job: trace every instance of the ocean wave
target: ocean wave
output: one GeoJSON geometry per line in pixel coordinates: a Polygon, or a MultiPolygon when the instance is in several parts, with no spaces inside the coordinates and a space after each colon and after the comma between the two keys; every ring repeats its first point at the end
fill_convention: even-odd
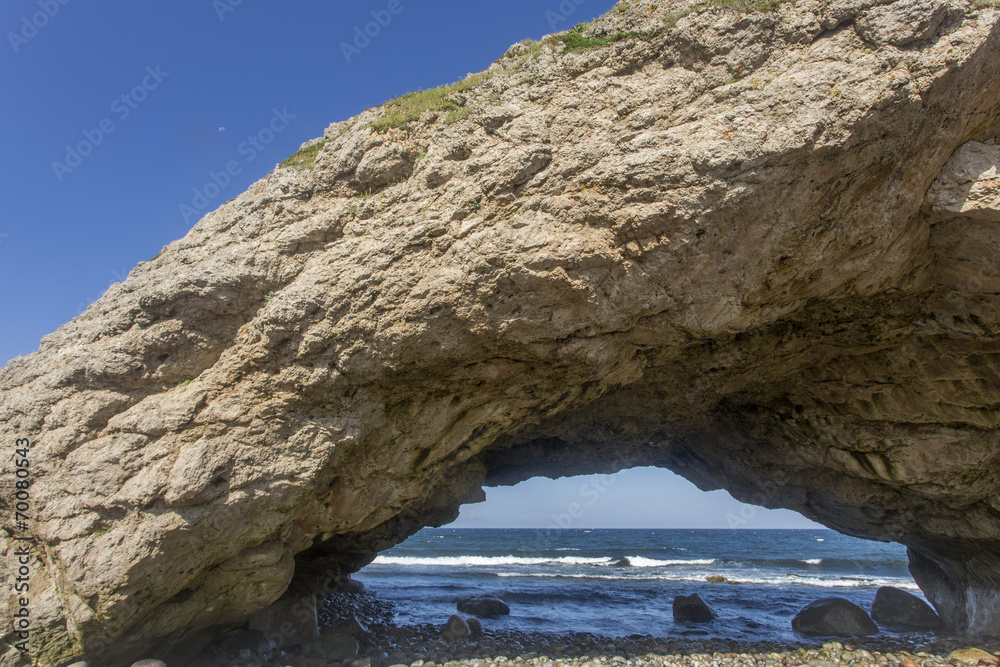
{"type": "Polygon", "coordinates": [[[482,567],[512,565],[580,565],[624,567],[629,566],[638,568],[680,566],[701,566],[714,564],[716,559],[701,559],[685,560],[673,559],[663,560],[647,558],[639,556],[629,556],[620,558],[567,556],[555,557],[491,556],[448,556],[426,557],[392,556],[378,555],[373,564],[409,566],[451,566],[455,567],[474,566],[482,567]]]}
{"type": "MultiPolygon", "coordinates": [[[[741,577],[732,579],[733,583],[745,585],[799,585],[826,588],[875,588],[881,586],[893,586],[897,588],[920,591],[914,582],[899,579],[883,578],[862,579],[858,578],[830,578],[804,577],[790,575],[783,577],[741,577]]],[[[503,578],[536,578],[581,579],[636,581],[668,581],[705,583],[705,575],[677,574],[673,575],[657,573],[641,576],[632,576],[617,574],[563,573],[523,573],[503,572],[496,575],[503,578]]]]}
{"type": "Polygon", "coordinates": [[[800,559],[800,562],[811,565],[818,565],[824,562],[822,558],[813,558],[811,559],[800,559]]]}

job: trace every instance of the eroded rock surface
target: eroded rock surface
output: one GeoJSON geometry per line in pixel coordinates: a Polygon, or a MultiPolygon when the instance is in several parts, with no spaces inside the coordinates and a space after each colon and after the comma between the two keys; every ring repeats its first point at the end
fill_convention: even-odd
{"type": "MultiPolygon", "coordinates": [[[[762,14],[707,7],[677,18],[676,6],[632,0],[589,27],[592,38],[640,30],[643,35],[567,54],[560,44],[518,45],[491,67],[489,77],[456,98],[462,114],[426,113],[406,130],[372,131],[382,108],[330,127],[314,170],[277,169],[133,272],[81,315],[0,371],[0,436],[33,439],[36,562],[32,605],[40,665],[83,656],[113,667],[140,655],[182,656],[296,588],[357,569],[422,526],[446,523],[486,485],[652,464],[673,469],[706,489],[724,487],[745,501],[793,509],[850,535],[901,541],[910,548],[913,573],[951,632],[1000,635],[1000,278],[995,154],[1000,125],[1000,11],[955,0],[789,2],[762,14]]],[[[9,559],[15,546],[5,525],[0,548],[9,559]]]]}

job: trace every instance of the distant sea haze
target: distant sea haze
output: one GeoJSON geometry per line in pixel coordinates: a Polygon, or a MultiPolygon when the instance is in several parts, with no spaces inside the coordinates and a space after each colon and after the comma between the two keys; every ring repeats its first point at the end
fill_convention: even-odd
{"type": "Polygon", "coordinates": [[[503,598],[511,608],[511,616],[485,620],[487,628],[549,632],[588,632],[615,637],[633,634],[722,636],[748,640],[796,640],[789,621],[799,609],[817,598],[837,595],[869,609],[878,585],[891,585],[920,594],[908,571],[905,550],[901,545],[864,541],[827,530],[695,530],[604,529],[582,530],[476,529],[425,529],[382,555],[355,576],[381,597],[396,602],[397,624],[442,623],[456,611],[456,602],[466,596],[488,594],[503,598]],[[711,624],[675,624],[672,617],[673,597],[697,592],[720,616],[711,624]],[[726,577],[724,583],[708,583],[706,576],[726,577]]]}

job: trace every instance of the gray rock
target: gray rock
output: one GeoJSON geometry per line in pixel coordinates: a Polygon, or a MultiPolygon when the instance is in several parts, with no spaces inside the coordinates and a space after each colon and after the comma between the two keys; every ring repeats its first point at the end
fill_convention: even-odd
{"type": "Polygon", "coordinates": [[[458,610],[464,613],[471,614],[480,617],[492,617],[510,614],[510,607],[505,602],[494,596],[477,596],[464,599],[457,603],[458,610]]]}
{"type": "Polygon", "coordinates": [[[471,632],[470,628],[464,619],[457,615],[452,615],[447,622],[441,633],[443,638],[447,641],[454,641],[466,638],[470,636],[471,632]]]}
{"type": "Polygon", "coordinates": [[[156,659],[144,659],[132,663],[131,667],[167,667],[167,663],[163,661],[156,659]]]}
{"type": "Polygon", "coordinates": [[[937,614],[925,601],[906,591],[890,586],[883,586],[877,590],[871,609],[871,618],[880,625],[923,631],[931,631],[940,629],[941,621],[937,614]]]}
{"type": "Polygon", "coordinates": [[[309,643],[302,648],[307,651],[329,660],[342,660],[357,655],[359,648],[357,640],[350,635],[338,633],[332,629],[325,629],[318,640],[309,643]]]}
{"type": "Polygon", "coordinates": [[[356,618],[351,617],[331,627],[330,630],[334,631],[335,633],[355,637],[366,634],[370,631],[356,618]]]}
{"type": "Polygon", "coordinates": [[[475,640],[481,637],[483,633],[483,628],[481,622],[475,618],[464,619],[470,630],[470,639],[475,640]]]}
{"type": "Polygon", "coordinates": [[[698,594],[692,594],[688,596],[676,596],[673,602],[673,617],[675,621],[683,623],[690,622],[702,623],[711,621],[719,616],[707,603],[702,600],[698,594]]]}
{"type": "Polygon", "coordinates": [[[819,636],[869,636],[878,634],[879,629],[866,611],[844,598],[836,597],[829,597],[816,600],[800,610],[792,620],[792,629],[800,634],[819,636]]]}

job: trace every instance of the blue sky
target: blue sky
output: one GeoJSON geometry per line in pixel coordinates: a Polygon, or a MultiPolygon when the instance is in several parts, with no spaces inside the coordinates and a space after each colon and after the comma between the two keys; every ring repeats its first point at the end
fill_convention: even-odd
{"type": "Polygon", "coordinates": [[[465,528],[722,528],[738,529],[815,528],[820,526],[789,510],[770,510],[738,502],[725,491],[703,492],[682,477],[663,469],[645,467],[626,470],[610,475],[590,475],[554,480],[536,477],[512,487],[489,488],[486,502],[462,506],[461,516],[450,526],[465,528]]]}
{"type": "MultiPolygon", "coordinates": [[[[385,0],[352,2],[217,0],[173,0],[166,2],[55,0],[5,0],[0,5],[0,82],[5,93],[0,100],[0,129],[6,153],[0,165],[4,207],[0,215],[0,266],[3,270],[4,326],[0,328],[0,363],[35,350],[41,337],[73,318],[136,265],[155,256],[165,244],[184,235],[196,221],[182,205],[209,211],[240,193],[328,125],[406,92],[451,82],[490,66],[513,42],[567,28],[609,10],[614,0],[507,0],[500,2],[385,0]],[[216,189],[211,178],[235,160],[240,172],[216,189]]],[[[720,494],[704,494],[666,471],[624,471],[577,522],[582,526],[636,525],[725,527],[725,516],[741,506],[720,494]],[[646,506],[649,494],[664,498],[662,505],[646,506]]],[[[542,517],[542,528],[576,501],[587,478],[556,481],[531,480],[513,489],[490,490],[488,503],[466,507],[459,525],[526,525],[542,517]]],[[[795,523],[794,517],[758,512],[753,527],[795,523]]]]}

